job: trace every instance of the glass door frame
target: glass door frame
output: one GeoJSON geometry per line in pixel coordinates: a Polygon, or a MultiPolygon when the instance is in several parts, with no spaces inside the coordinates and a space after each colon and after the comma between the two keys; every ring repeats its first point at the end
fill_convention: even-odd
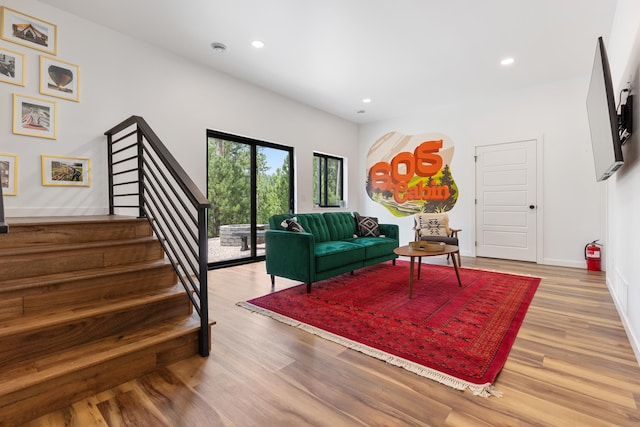
{"type": "Polygon", "coordinates": [[[245,144],[250,147],[250,166],[251,170],[250,185],[251,189],[250,200],[250,254],[245,257],[224,260],[213,262],[209,261],[208,266],[209,270],[231,266],[263,261],[267,255],[257,255],[257,235],[256,231],[258,211],[256,202],[258,182],[257,165],[256,161],[259,147],[269,148],[286,151],[289,157],[289,198],[288,202],[289,208],[289,213],[293,213],[294,205],[294,161],[293,159],[294,151],[293,147],[283,145],[236,135],[214,130],[207,130],[207,147],[206,166],[207,176],[206,180],[207,186],[207,196],[209,192],[209,140],[213,138],[236,143],[245,144]]]}

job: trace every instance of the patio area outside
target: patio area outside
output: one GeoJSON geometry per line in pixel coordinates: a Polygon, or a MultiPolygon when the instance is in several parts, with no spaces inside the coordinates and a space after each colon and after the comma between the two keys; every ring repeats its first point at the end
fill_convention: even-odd
{"type": "MultiPolygon", "coordinates": [[[[208,261],[209,263],[242,258],[250,256],[250,250],[241,250],[242,248],[241,244],[231,246],[225,245],[226,246],[221,245],[221,238],[212,238],[208,240],[208,261]]],[[[265,247],[264,243],[259,243],[257,246],[257,255],[260,256],[265,254],[265,247]]]]}

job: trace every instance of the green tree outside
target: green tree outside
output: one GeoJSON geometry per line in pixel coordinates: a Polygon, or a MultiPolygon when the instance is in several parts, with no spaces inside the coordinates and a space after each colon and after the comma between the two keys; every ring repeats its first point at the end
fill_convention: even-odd
{"type": "MultiPolygon", "coordinates": [[[[251,148],[248,144],[238,143],[209,137],[208,144],[208,197],[211,204],[208,221],[208,238],[220,237],[220,226],[230,224],[249,224],[251,220],[251,148]]],[[[282,167],[270,174],[266,156],[259,148],[256,156],[257,188],[256,194],[257,222],[263,224],[268,223],[268,219],[271,215],[289,212],[289,155],[284,159],[282,167]]]]}

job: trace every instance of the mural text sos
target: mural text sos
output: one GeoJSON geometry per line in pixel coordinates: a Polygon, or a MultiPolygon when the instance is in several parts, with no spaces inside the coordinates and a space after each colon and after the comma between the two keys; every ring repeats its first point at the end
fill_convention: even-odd
{"type": "Polygon", "coordinates": [[[378,162],[371,167],[369,173],[373,191],[382,193],[389,192],[393,194],[394,200],[398,203],[420,200],[447,200],[451,195],[449,185],[437,185],[436,180],[431,180],[426,186],[422,179],[410,186],[410,181],[415,177],[425,178],[430,177],[438,173],[442,166],[442,158],[438,153],[444,143],[441,139],[436,141],[426,141],[417,146],[413,152],[401,152],[394,156],[390,162],[378,162]]]}

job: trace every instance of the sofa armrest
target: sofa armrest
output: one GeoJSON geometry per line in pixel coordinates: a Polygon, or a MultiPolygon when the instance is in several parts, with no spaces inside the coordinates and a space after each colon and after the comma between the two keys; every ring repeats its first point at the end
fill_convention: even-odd
{"type": "Polygon", "coordinates": [[[380,235],[381,234],[382,234],[389,238],[396,239],[394,240],[399,241],[399,228],[397,224],[379,224],[380,235]]]}
{"type": "Polygon", "coordinates": [[[300,280],[306,283],[310,283],[314,281],[315,277],[315,238],[311,233],[274,230],[267,230],[265,233],[266,265],[267,273],[274,276],[284,277],[295,280],[300,280]]]}

